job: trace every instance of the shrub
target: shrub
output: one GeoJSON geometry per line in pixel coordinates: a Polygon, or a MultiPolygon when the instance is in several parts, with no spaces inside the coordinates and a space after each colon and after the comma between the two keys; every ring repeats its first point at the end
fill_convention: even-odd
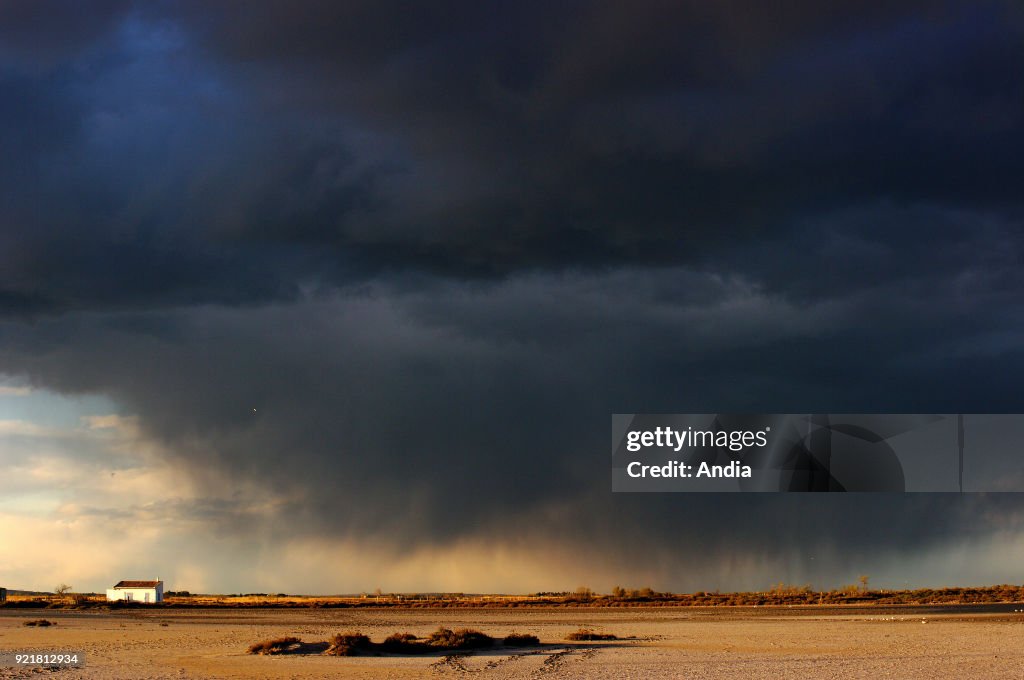
{"type": "Polygon", "coordinates": [[[57,625],[57,623],[49,621],[45,619],[39,619],[37,620],[29,620],[24,622],[22,626],[39,627],[47,627],[53,625],[57,625]]]}
{"type": "Polygon", "coordinates": [[[287,636],[275,639],[261,641],[250,646],[248,650],[248,654],[259,654],[263,655],[272,654],[278,654],[286,652],[288,649],[301,644],[301,640],[296,637],[287,636]]]}
{"type": "Polygon", "coordinates": [[[455,632],[442,626],[428,636],[426,640],[427,644],[437,647],[450,648],[455,646],[455,632]]]}
{"type": "Polygon", "coordinates": [[[411,633],[406,632],[404,633],[395,633],[387,637],[381,645],[382,650],[393,653],[404,653],[423,651],[424,645],[418,641],[417,636],[411,633]]]}
{"type": "MultiPolygon", "coordinates": [[[[481,649],[493,646],[495,639],[484,633],[470,629],[451,630],[442,626],[423,640],[410,632],[394,633],[380,643],[373,643],[368,636],[358,632],[345,632],[336,635],[326,642],[308,644],[295,637],[285,637],[259,642],[249,647],[249,654],[312,653],[324,650],[322,654],[338,656],[354,656],[362,653],[379,652],[402,654],[421,654],[442,651],[481,649]]],[[[505,645],[523,647],[540,645],[538,637],[530,634],[512,633],[503,639],[505,645]]]]}
{"type": "Polygon", "coordinates": [[[614,640],[618,639],[616,635],[608,633],[601,633],[588,629],[581,628],[576,631],[567,635],[566,639],[573,641],[589,641],[610,640],[614,640]]]}
{"type": "Polygon", "coordinates": [[[505,646],[516,647],[536,646],[540,644],[539,638],[537,636],[530,634],[512,633],[504,638],[503,643],[505,646]]]}
{"type": "Polygon", "coordinates": [[[365,651],[371,648],[371,643],[369,637],[359,632],[346,632],[334,635],[329,641],[329,647],[323,654],[339,656],[353,656],[357,654],[361,651],[365,651]]]}
{"type": "Polygon", "coordinates": [[[468,629],[461,629],[453,631],[442,626],[425,640],[429,646],[445,649],[476,649],[489,647],[493,645],[494,639],[479,631],[468,629]]]}

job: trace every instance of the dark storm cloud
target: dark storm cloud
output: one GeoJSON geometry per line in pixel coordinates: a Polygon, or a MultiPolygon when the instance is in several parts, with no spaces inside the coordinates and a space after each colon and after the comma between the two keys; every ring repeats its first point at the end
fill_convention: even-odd
{"type": "Polygon", "coordinates": [[[1020,349],[1022,85],[1016,64],[1024,61],[1021,13],[1009,4],[794,3],[777,12],[758,3],[520,4],[253,3],[109,5],[80,18],[70,6],[39,15],[19,8],[1,30],[0,107],[0,370],[67,393],[107,393],[202,484],[244,478],[288,500],[283,532],[380,537],[408,546],[496,534],[560,541],[572,531],[625,567],[638,550],[655,546],[681,565],[743,554],[801,555],[809,537],[834,559],[792,565],[791,573],[832,579],[845,551],[865,559],[953,542],[969,530],[995,533],[1020,516],[1020,503],[1006,498],[896,497],[879,500],[610,495],[606,464],[608,415],[613,412],[800,411],[1020,411],[1024,405],[1010,377],[1024,370],[1020,349]],[[701,556],[665,545],[681,536],[702,546],[701,556]],[[680,532],[680,515],[708,518],[680,532]]]}
{"type": "MultiPolygon", "coordinates": [[[[927,312],[889,302],[892,288],[800,307],[744,283],[706,274],[661,269],[625,271],[612,275],[537,275],[499,284],[434,284],[419,290],[376,289],[353,295],[257,309],[202,308],[174,312],[69,315],[33,325],[4,324],[0,366],[26,372],[41,384],[69,392],[100,391],[142,416],[143,425],[198,482],[218,489],[241,478],[284,500],[278,536],[386,537],[408,549],[494,535],[534,540],[537,547],[572,536],[605,552],[606,564],[627,567],[639,551],[655,551],[699,574],[713,561],[760,553],[789,561],[786,576],[828,581],[852,554],[870,564],[878,555],[942,545],[967,531],[983,536],[1001,528],[1020,509],[1014,502],[949,496],[808,500],[776,497],[626,496],[609,494],[606,461],[608,413],[626,410],[794,410],[811,402],[840,410],[945,410],[968,404],[982,408],[1020,410],[1019,398],[1000,387],[1005,375],[1024,369],[1019,351],[957,357],[936,339],[957,317],[944,309],[951,295],[941,290],[927,312]],[[862,326],[876,306],[889,310],[880,330],[862,326]],[[912,348],[927,348],[939,354],[914,366],[912,348]],[[894,323],[900,311],[916,313],[917,324],[894,323]],[[701,544],[699,556],[672,545],[701,544]],[[873,348],[881,337],[889,349],[873,348]]],[[[981,324],[959,338],[982,337],[993,328],[1019,334],[1019,324],[981,324]]]]}
{"type": "Polygon", "coordinates": [[[18,69],[36,71],[48,69],[75,58],[105,37],[115,28],[131,4],[128,0],[98,0],[87,5],[59,0],[41,0],[33,3],[6,2],[0,3],[0,56],[3,60],[5,69],[18,69]]]}
{"type": "MultiPolygon", "coordinates": [[[[236,302],[290,297],[297,282],[333,285],[385,271],[413,269],[457,276],[508,275],[524,269],[707,262],[721,268],[757,266],[757,260],[731,258],[737,238],[796,239],[803,228],[838,211],[862,209],[882,200],[988,211],[1019,225],[1021,81],[1011,65],[1024,59],[1021,14],[1009,4],[800,4],[776,13],[756,3],[542,4],[501,3],[479,7],[461,3],[399,8],[380,3],[305,3],[299,8],[257,1],[241,8],[228,4],[109,6],[77,25],[75,11],[18,11],[2,110],[6,152],[0,172],[9,177],[3,222],[30,234],[9,246],[23,251],[0,283],[5,296],[73,307],[125,303],[236,302]],[[50,265],[49,251],[82,249],[83,238],[110,254],[50,265]],[[154,274],[135,296],[138,263],[154,274]],[[16,68],[31,57],[34,69],[16,68]]],[[[914,226],[912,235],[928,239],[935,228],[914,226]]]]}
{"type": "MultiPolygon", "coordinates": [[[[270,108],[340,115],[394,139],[400,153],[392,174],[374,186],[377,207],[351,225],[336,208],[330,220],[302,219],[298,236],[388,262],[458,273],[505,273],[521,268],[631,261],[658,263],[691,261],[705,251],[717,258],[731,238],[787,232],[794,221],[877,198],[946,204],[1019,203],[1013,176],[1020,168],[1019,77],[1001,65],[1021,59],[1021,24],[1006,6],[994,4],[924,10],[911,6],[823,9],[806,5],[777,15],[752,6],[649,5],[638,8],[596,4],[548,8],[501,5],[461,12],[441,4],[404,15],[383,6],[311,5],[298,14],[268,2],[241,16],[204,12],[192,17],[210,51],[234,66],[270,108]]],[[[258,222],[247,233],[268,235],[258,222]]]]}

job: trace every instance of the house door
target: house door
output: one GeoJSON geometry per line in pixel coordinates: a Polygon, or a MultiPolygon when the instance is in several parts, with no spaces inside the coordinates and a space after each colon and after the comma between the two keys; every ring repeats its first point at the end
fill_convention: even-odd
{"type": "Polygon", "coordinates": [[[150,601],[150,593],[148,592],[147,591],[144,595],[144,601],[147,603],[151,602],[150,601]]]}

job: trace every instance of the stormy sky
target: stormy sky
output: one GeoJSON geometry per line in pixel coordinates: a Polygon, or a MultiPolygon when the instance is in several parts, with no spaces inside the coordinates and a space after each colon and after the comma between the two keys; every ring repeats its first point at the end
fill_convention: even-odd
{"type": "Polygon", "coordinates": [[[1015,2],[792,2],[781,8],[758,2],[281,3],[0,2],[0,579],[6,587],[102,589],[123,578],[163,577],[170,589],[327,593],[384,590],[534,591],[625,585],[674,590],[758,588],[782,581],[832,587],[867,573],[880,586],[1019,582],[1024,549],[1024,499],[1015,494],[791,495],[611,494],[608,449],[610,414],[649,412],[1023,412],[1024,13],[1015,2]]]}

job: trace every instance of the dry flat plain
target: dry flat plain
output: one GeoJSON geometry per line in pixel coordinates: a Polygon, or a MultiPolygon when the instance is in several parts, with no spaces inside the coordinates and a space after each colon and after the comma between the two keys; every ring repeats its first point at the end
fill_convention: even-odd
{"type": "Polygon", "coordinates": [[[470,676],[484,680],[512,678],[803,678],[1024,678],[1024,604],[986,607],[754,608],[679,608],[371,609],[132,610],[110,611],[0,610],[0,652],[77,650],[85,653],[86,667],[57,670],[0,667],[0,678],[99,678],[103,679],[228,678],[432,678],[470,676]],[[501,648],[454,655],[334,657],[311,654],[252,656],[245,649],[258,640],[289,635],[314,643],[346,630],[360,630],[377,642],[393,632],[409,631],[423,637],[440,626],[476,628],[497,638],[514,631],[538,635],[543,644],[540,648],[514,649],[501,648]],[[582,626],[617,635],[621,640],[602,642],[566,642],[566,635],[582,626]],[[23,622],[43,617],[58,624],[47,628],[26,627],[23,622]]]}

